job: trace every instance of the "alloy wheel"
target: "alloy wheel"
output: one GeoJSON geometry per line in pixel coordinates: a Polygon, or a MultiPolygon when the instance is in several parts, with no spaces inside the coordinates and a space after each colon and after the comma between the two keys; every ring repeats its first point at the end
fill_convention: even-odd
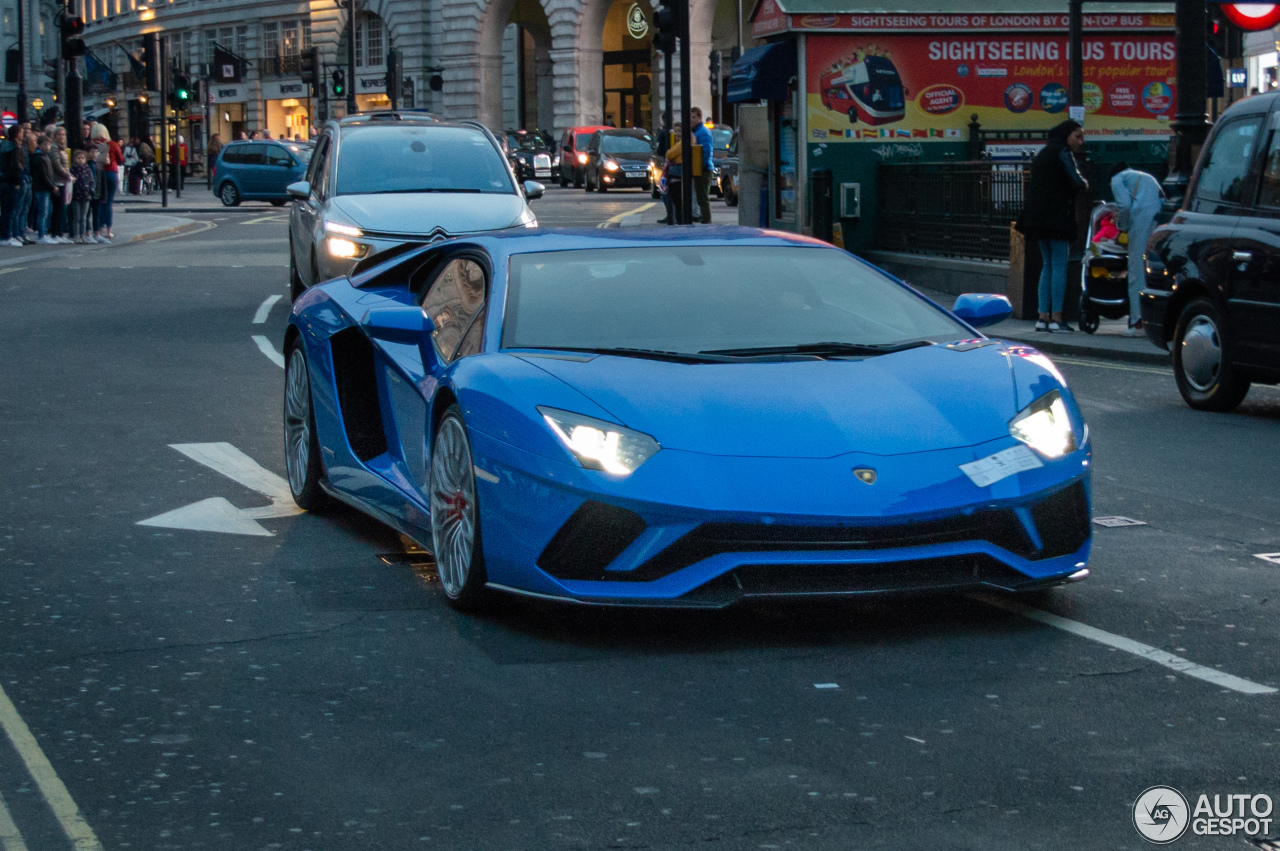
{"type": "Polygon", "coordinates": [[[475,544],[476,516],[476,490],[470,450],[462,421],[455,416],[446,416],[442,421],[436,437],[432,457],[429,486],[432,532],[437,570],[442,585],[448,597],[455,598],[462,594],[469,577],[475,544]]]}
{"type": "Polygon", "coordinates": [[[296,495],[302,493],[305,486],[311,451],[311,400],[305,355],[299,346],[293,350],[289,359],[286,377],[285,405],[286,464],[291,490],[296,495]]]}

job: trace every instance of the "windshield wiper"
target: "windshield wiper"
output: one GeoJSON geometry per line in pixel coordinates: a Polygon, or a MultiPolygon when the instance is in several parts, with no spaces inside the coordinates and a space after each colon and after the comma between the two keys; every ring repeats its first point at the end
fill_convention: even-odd
{"type": "Polygon", "coordinates": [[[623,356],[691,364],[720,363],[731,361],[735,359],[728,356],[718,356],[714,353],[696,353],[626,347],[572,347],[557,346],[548,348],[550,350],[605,355],[623,356]]]}
{"type": "Polygon", "coordinates": [[[890,344],[856,344],[840,342],[824,342],[783,346],[739,348],[701,351],[701,355],[717,355],[735,357],[746,357],[770,355],[802,354],[815,355],[866,355],[870,356],[881,355],[934,344],[928,340],[915,340],[890,344]]]}

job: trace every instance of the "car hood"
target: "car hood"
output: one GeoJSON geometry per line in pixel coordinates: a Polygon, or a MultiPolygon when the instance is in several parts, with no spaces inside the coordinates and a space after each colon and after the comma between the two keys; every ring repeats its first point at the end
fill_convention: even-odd
{"type": "Polygon", "coordinates": [[[342,195],[335,198],[330,203],[354,225],[366,231],[397,234],[429,235],[439,227],[451,235],[506,228],[514,225],[527,205],[520,195],[480,193],[417,193],[389,194],[342,195]]]}
{"type": "Polygon", "coordinates": [[[685,364],[628,357],[600,356],[586,362],[530,356],[527,360],[581,392],[627,426],[651,435],[664,447],[714,455],[827,458],[852,452],[892,455],[968,446],[1008,435],[1008,423],[1020,407],[1009,354],[1001,344],[989,343],[975,347],[929,346],[858,360],[685,364]]]}

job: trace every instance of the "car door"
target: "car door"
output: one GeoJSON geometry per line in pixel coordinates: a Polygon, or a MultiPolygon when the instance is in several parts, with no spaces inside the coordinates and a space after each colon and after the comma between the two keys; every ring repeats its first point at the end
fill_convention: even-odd
{"type": "Polygon", "coordinates": [[[1180,232],[1180,250],[1193,276],[1206,285],[1224,312],[1229,312],[1230,291],[1235,273],[1232,257],[1236,247],[1234,242],[1241,215],[1251,194],[1252,167],[1258,151],[1264,114],[1254,113],[1227,119],[1217,126],[1198,166],[1194,182],[1189,189],[1189,200],[1171,222],[1180,232]]]}
{"type": "Polygon", "coordinates": [[[1228,308],[1237,336],[1237,359],[1248,364],[1280,370],[1280,113],[1273,113],[1269,121],[1252,205],[1243,209],[1233,237],[1228,308]]]}
{"type": "Polygon", "coordinates": [[[393,455],[396,475],[406,482],[411,482],[425,503],[429,452],[427,426],[429,404],[434,395],[440,377],[461,359],[482,352],[489,286],[488,266],[480,256],[465,252],[444,261],[432,275],[420,304],[435,326],[431,340],[437,362],[435,374],[427,374],[415,346],[377,342],[383,356],[397,365],[384,376],[390,424],[395,436],[393,455]]]}
{"type": "Polygon", "coordinates": [[[314,249],[313,240],[318,239],[321,222],[322,204],[327,196],[327,167],[330,159],[331,139],[327,133],[319,138],[305,178],[311,186],[308,199],[294,201],[291,216],[291,236],[295,262],[301,280],[308,285],[315,284],[311,258],[314,249]]]}
{"type": "Polygon", "coordinates": [[[265,164],[265,144],[257,142],[252,142],[242,145],[239,156],[239,163],[237,170],[242,196],[246,198],[258,197],[264,192],[265,164]]]}
{"type": "Polygon", "coordinates": [[[277,144],[265,144],[264,149],[264,167],[262,171],[263,178],[260,191],[263,195],[276,199],[287,197],[285,187],[293,182],[294,170],[299,163],[286,148],[277,144]]]}

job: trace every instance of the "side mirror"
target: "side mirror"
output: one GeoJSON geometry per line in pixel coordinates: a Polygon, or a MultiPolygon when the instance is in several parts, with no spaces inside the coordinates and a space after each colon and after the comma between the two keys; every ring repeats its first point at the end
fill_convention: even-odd
{"type": "Polygon", "coordinates": [[[419,346],[424,369],[428,374],[436,368],[437,361],[431,335],[435,329],[434,322],[421,306],[398,306],[369,309],[359,323],[372,339],[393,343],[419,346]]]}
{"type": "Polygon", "coordinates": [[[545,186],[539,182],[528,180],[523,183],[523,190],[525,195],[528,200],[535,200],[542,197],[545,191],[545,186]]]}
{"type": "Polygon", "coordinates": [[[287,186],[286,191],[290,197],[296,200],[308,200],[311,190],[309,182],[305,181],[298,181],[287,186]]]}
{"type": "Polygon", "coordinates": [[[1012,307],[1007,297],[996,294],[971,293],[959,295],[952,309],[953,314],[975,328],[993,325],[1008,319],[1012,314],[1012,307]]]}

